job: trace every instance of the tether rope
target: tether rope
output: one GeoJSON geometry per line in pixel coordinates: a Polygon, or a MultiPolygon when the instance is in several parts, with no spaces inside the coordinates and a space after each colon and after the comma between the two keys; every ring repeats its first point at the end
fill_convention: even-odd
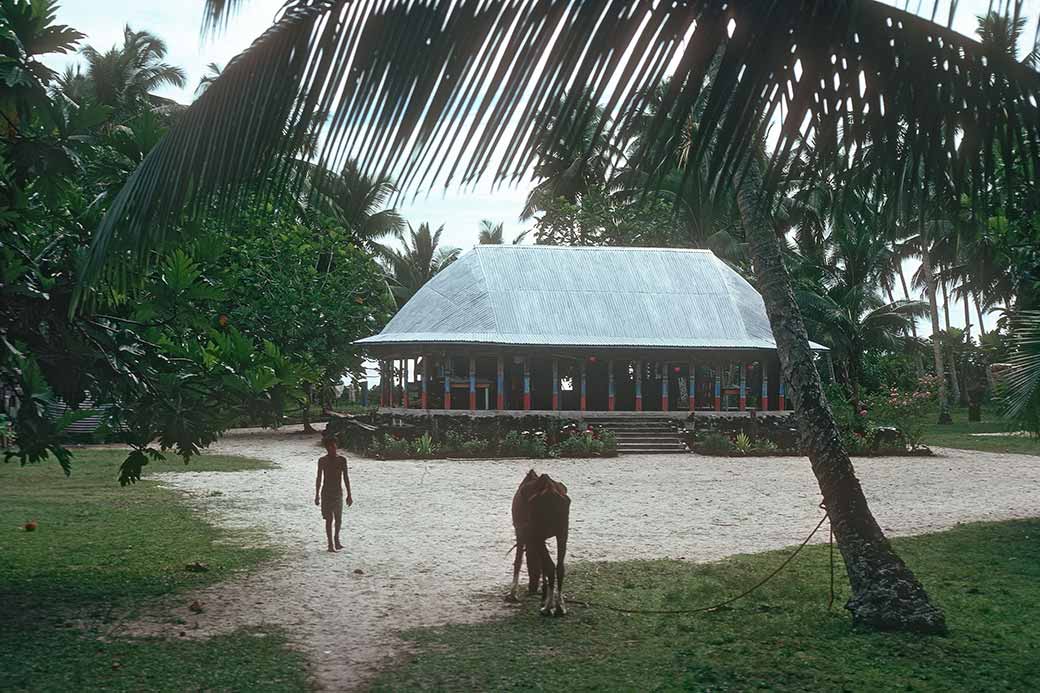
{"type": "MultiPolygon", "coordinates": [[[[767,583],[784,569],[800,552],[820,529],[823,523],[829,519],[825,506],[821,502],[820,507],[826,512],[816,526],[794,551],[770,573],[754,585],[743,592],[724,601],[708,606],[684,609],[632,609],[570,597],[571,604],[581,605],[587,608],[600,608],[619,613],[655,615],[677,615],[703,613],[715,611],[746,597],[767,583]]],[[[833,545],[833,527],[830,531],[830,599],[828,603],[828,609],[834,603],[834,568],[833,545]]]]}

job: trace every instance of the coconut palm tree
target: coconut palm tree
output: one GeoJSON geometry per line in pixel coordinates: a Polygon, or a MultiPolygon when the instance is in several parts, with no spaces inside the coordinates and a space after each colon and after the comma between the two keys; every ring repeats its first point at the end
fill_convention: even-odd
{"type": "Polygon", "coordinates": [[[206,66],[204,75],[200,79],[195,91],[196,96],[204,92],[221,74],[223,68],[215,62],[209,62],[206,66]]]}
{"type": "Polygon", "coordinates": [[[126,24],[123,34],[123,45],[101,51],[92,46],[86,46],[80,51],[86,62],[86,76],[92,98],[97,102],[113,109],[117,120],[131,116],[144,108],[170,111],[179,109],[179,104],[169,99],[157,96],[154,91],[164,86],[183,87],[186,83],[186,75],[183,69],[163,61],[168,51],[164,41],[147,31],[136,31],[126,24]]]}
{"type": "Polygon", "coordinates": [[[487,219],[480,221],[480,229],[478,237],[478,244],[501,245],[504,241],[504,224],[501,222],[496,223],[487,219]]]}
{"type": "Polygon", "coordinates": [[[387,248],[382,258],[392,293],[399,307],[403,305],[427,282],[456,259],[461,251],[457,248],[440,246],[440,239],[444,228],[443,225],[432,232],[428,223],[421,223],[417,230],[408,223],[406,232],[398,232],[397,237],[403,246],[401,249],[387,248]]]}
{"type": "MultiPolygon", "coordinates": [[[[849,577],[853,595],[847,605],[858,625],[934,632],[945,628],[944,616],[892,549],[872,514],[826,403],[773,219],[774,202],[797,142],[809,134],[842,142],[814,164],[823,172],[839,172],[862,159],[866,143],[876,150],[875,181],[900,197],[909,189],[923,204],[929,180],[948,175],[954,194],[975,190],[979,206],[996,203],[994,149],[1004,161],[1030,160],[1024,175],[1036,182],[1035,143],[1040,137],[1040,75],[1015,60],[984,55],[979,43],[929,19],[873,0],[813,0],[792,4],[725,0],[649,3],[616,0],[514,3],[503,0],[359,5],[340,0],[290,0],[274,25],[226,67],[131,178],[96,233],[88,271],[96,273],[115,248],[149,249],[187,208],[233,198],[225,193],[258,171],[272,172],[272,190],[279,187],[279,163],[321,114],[330,114],[317,158],[324,165],[349,150],[363,168],[393,175],[403,186],[523,177],[539,157],[539,141],[582,142],[589,111],[574,94],[586,94],[605,114],[583,152],[592,154],[602,141],[615,146],[633,116],[643,112],[649,88],[673,76],[648,140],[627,158],[637,161],[672,141],[702,97],[705,105],[686,159],[688,168],[705,165],[715,181],[735,180],[740,216],[802,435],[849,577]],[[566,93],[562,119],[542,115],[566,93]],[[776,143],[764,157],[759,146],[771,129],[776,143]]],[[[217,25],[238,2],[206,0],[208,26],[217,25]]]]}
{"type": "Polygon", "coordinates": [[[388,237],[399,237],[406,227],[406,223],[395,208],[388,206],[398,193],[397,187],[390,178],[369,176],[361,172],[354,162],[348,162],[337,175],[312,167],[303,195],[310,205],[352,231],[359,242],[378,255],[385,251],[380,241],[388,237]]]}

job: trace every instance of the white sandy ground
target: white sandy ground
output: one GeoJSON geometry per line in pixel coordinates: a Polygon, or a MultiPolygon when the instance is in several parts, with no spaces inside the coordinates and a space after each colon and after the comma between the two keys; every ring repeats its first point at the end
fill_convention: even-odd
{"type": "MultiPolygon", "coordinates": [[[[673,557],[699,562],[799,543],[820,518],[818,487],[805,458],[711,458],[692,455],[626,456],[611,460],[379,461],[349,458],[355,505],[345,513],[342,554],[325,553],[322,519],[313,502],[317,438],[279,431],[228,434],[212,451],[272,460],[280,466],[275,470],[228,473],[182,473],[160,475],[162,482],[184,492],[219,525],[260,530],[285,556],[254,574],[183,597],[153,619],[125,625],[130,633],[199,638],[245,626],[280,625],[311,662],[315,686],[329,691],[361,687],[407,647],[396,633],[412,627],[474,621],[501,615],[509,608],[501,600],[512,574],[510,500],[517,484],[531,465],[566,483],[573,500],[568,562],[673,557]],[[197,597],[205,606],[200,615],[186,608],[197,597]],[[181,617],[188,625],[170,623],[181,617]]],[[[856,459],[856,467],[877,520],[891,536],[942,530],[961,522],[1040,516],[1040,457],[942,449],[938,457],[856,459]]],[[[565,591],[580,592],[581,585],[569,582],[565,591]]],[[[537,608],[531,601],[517,608],[537,608]]]]}

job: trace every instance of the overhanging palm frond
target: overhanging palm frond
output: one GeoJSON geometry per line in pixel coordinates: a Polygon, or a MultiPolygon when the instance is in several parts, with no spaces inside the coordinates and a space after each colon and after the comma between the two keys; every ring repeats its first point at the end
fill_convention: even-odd
{"type": "Polygon", "coordinates": [[[1005,381],[1007,389],[1006,395],[1007,415],[1011,417],[1019,416],[1028,409],[1032,409],[1035,418],[1031,425],[1040,425],[1040,311],[1023,311],[1011,319],[1012,356],[1009,360],[1011,368],[1006,372],[1005,381]]]}
{"type": "MultiPolygon", "coordinates": [[[[845,171],[870,146],[881,179],[911,190],[914,182],[949,174],[956,189],[985,194],[997,159],[1040,159],[1040,77],[1008,56],[985,55],[979,43],[918,16],[872,0],[806,0],[798,3],[737,0],[637,3],[627,0],[457,0],[453,2],[290,0],[278,22],[226,68],[134,175],[98,230],[91,263],[96,268],[116,242],[139,250],[155,245],[172,219],[212,202],[229,209],[240,184],[262,174],[278,187],[282,156],[310,131],[316,113],[330,113],[317,161],[333,171],[347,158],[356,158],[365,173],[389,174],[405,187],[525,176],[536,159],[539,140],[579,141],[598,108],[606,114],[594,132],[593,144],[613,141],[644,108],[650,89],[672,73],[647,139],[629,156],[654,160],[679,137],[697,103],[699,136],[691,144],[686,167],[704,166],[719,180],[739,173],[771,123],[778,123],[779,140],[771,161],[770,188],[785,169],[796,141],[811,135],[837,143],[820,149],[836,154],[817,166],[845,171]]],[[[209,0],[207,22],[216,22],[238,3],[233,0],[209,0]]],[[[1030,162],[1022,174],[1035,180],[1037,167],[1030,162]]]]}

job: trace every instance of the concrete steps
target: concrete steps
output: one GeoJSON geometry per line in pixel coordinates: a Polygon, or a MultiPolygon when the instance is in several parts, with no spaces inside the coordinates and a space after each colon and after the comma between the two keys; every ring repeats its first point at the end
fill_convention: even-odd
{"type": "Polygon", "coordinates": [[[682,435],[676,431],[674,422],[665,418],[641,417],[605,417],[603,418],[586,418],[586,423],[600,426],[614,433],[617,439],[619,454],[674,454],[688,452],[682,435]]]}

